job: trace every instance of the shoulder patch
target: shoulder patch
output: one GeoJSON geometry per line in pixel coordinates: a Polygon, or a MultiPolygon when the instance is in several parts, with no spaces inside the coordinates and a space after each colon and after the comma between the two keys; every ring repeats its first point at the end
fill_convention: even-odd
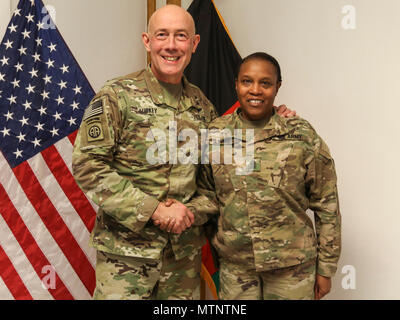
{"type": "Polygon", "coordinates": [[[330,151],[327,145],[324,141],[325,140],[320,139],[321,141],[321,145],[319,153],[323,156],[328,159],[332,159],[330,152],[330,151]]]}
{"type": "Polygon", "coordinates": [[[104,139],[103,129],[102,128],[102,124],[100,120],[99,122],[99,119],[94,118],[93,121],[88,121],[87,124],[86,128],[87,132],[87,138],[88,142],[99,141],[104,139]]]}
{"type": "Polygon", "coordinates": [[[83,118],[82,121],[84,121],[95,116],[102,114],[104,110],[103,109],[103,103],[102,99],[100,100],[98,100],[90,104],[86,110],[83,118]]]}
{"type": "Polygon", "coordinates": [[[104,101],[105,97],[102,97],[97,100],[91,103],[86,110],[82,121],[85,125],[86,134],[87,142],[91,142],[100,141],[105,139],[104,133],[104,129],[106,125],[106,117],[102,115],[104,115],[104,101]]]}

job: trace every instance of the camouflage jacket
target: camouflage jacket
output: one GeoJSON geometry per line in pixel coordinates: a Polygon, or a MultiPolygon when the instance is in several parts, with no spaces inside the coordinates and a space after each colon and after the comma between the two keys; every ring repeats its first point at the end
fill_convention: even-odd
{"type": "Polygon", "coordinates": [[[179,101],[167,95],[149,68],[141,71],[109,81],[92,100],[86,111],[75,143],[73,157],[73,174],[79,186],[99,207],[94,229],[91,235],[91,245],[98,250],[128,256],[158,259],[163,248],[170,240],[176,258],[180,259],[198,250],[205,242],[202,227],[191,227],[180,235],[169,234],[154,226],[150,218],[159,203],[167,198],[173,198],[186,204],[190,201],[196,190],[196,175],[199,167],[194,163],[184,164],[167,162],[149,163],[146,157],[148,149],[155,145],[155,128],[164,132],[169,143],[169,126],[172,121],[177,124],[178,134],[182,129],[190,128],[199,133],[200,129],[204,129],[217,115],[213,106],[198,88],[183,78],[182,94],[179,101]]]}
{"type": "MultiPolygon", "coordinates": [[[[334,163],[327,146],[307,121],[299,118],[283,119],[275,113],[263,128],[254,129],[254,156],[253,169],[248,175],[238,175],[236,169],[239,164],[223,164],[224,150],[224,140],[212,139],[210,150],[210,162],[212,163],[214,144],[220,145],[221,164],[203,165],[198,178],[198,192],[208,197],[214,205],[215,212],[219,206],[218,230],[212,241],[220,256],[235,262],[253,267],[258,271],[266,271],[298,264],[317,258],[317,268],[319,274],[330,277],[335,273],[341,249],[341,225],[334,163]],[[314,211],[315,233],[312,221],[306,213],[307,208],[314,211]]],[[[227,129],[232,132],[236,129],[242,129],[244,125],[238,113],[240,109],[233,114],[221,117],[212,122],[208,128],[218,130],[227,129]]],[[[245,134],[243,129],[242,148],[246,147],[245,134]]],[[[209,209],[210,215],[213,210],[209,209]]]]}

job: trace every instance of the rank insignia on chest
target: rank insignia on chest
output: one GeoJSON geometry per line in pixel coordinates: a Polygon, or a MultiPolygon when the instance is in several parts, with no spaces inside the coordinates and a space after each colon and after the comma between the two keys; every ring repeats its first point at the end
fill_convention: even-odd
{"type": "Polygon", "coordinates": [[[198,121],[205,122],[206,122],[206,118],[204,116],[197,114],[193,114],[194,119],[198,121]]]}
{"type": "Polygon", "coordinates": [[[254,167],[253,171],[256,172],[261,172],[261,158],[259,157],[255,157],[254,160],[254,167]]]}

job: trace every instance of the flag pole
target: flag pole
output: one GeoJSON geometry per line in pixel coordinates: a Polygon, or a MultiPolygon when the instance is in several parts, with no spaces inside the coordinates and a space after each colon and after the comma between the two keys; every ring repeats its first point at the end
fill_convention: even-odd
{"type": "Polygon", "coordinates": [[[181,0],[167,0],[167,4],[172,4],[176,5],[181,6],[181,0]]]}
{"type": "MultiPolygon", "coordinates": [[[[156,9],[156,0],[147,0],[147,25],[148,25],[150,18],[155,11],[156,9]]],[[[149,65],[151,58],[150,60],[150,55],[151,54],[147,53],[147,62],[149,65]]]]}
{"type": "MultiPolygon", "coordinates": [[[[147,25],[148,25],[150,17],[156,10],[156,0],[147,0],[147,25]]],[[[167,4],[174,4],[180,6],[181,6],[181,0],[167,0],[167,4]]],[[[149,65],[151,58],[150,60],[150,55],[151,54],[147,53],[147,62],[149,65]]]]}
{"type": "MultiPolygon", "coordinates": [[[[147,26],[151,16],[156,10],[156,0],[147,0],[147,26]]],[[[180,6],[181,6],[181,0],[167,0],[167,4],[174,4],[180,6]]],[[[147,53],[147,63],[150,63],[150,55],[151,54],[147,53]]]]}

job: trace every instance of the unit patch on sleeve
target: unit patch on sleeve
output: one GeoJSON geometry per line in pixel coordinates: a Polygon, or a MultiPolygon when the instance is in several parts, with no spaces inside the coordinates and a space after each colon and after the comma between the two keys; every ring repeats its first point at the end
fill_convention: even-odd
{"type": "Polygon", "coordinates": [[[104,139],[104,137],[101,119],[99,117],[95,117],[86,121],[87,138],[88,142],[98,141],[104,139]]]}

